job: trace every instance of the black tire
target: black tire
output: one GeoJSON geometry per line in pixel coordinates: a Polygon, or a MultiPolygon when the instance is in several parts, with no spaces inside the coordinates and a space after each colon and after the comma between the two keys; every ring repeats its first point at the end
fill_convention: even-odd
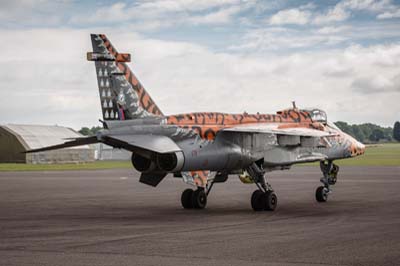
{"type": "Polygon", "coordinates": [[[328,198],[328,195],[326,191],[325,190],[324,186],[319,186],[321,187],[318,187],[315,194],[316,198],[317,201],[320,202],[326,202],[328,198]]]}
{"type": "Polygon", "coordinates": [[[207,203],[207,196],[204,190],[205,189],[197,189],[197,190],[193,192],[192,197],[192,204],[193,208],[198,209],[203,209],[206,207],[207,203]]]}
{"type": "Polygon", "coordinates": [[[192,197],[193,193],[194,195],[194,191],[191,189],[187,189],[185,190],[184,190],[181,196],[181,204],[183,208],[187,209],[191,209],[193,208],[192,197]]]}
{"type": "Polygon", "coordinates": [[[277,197],[275,193],[271,191],[267,191],[265,194],[265,204],[264,209],[268,211],[274,211],[276,209],[278,201],[277,197]]]}
{"type": "Polygon", "coordinates": [[[333,164],[332,169],[333,170],[331,170],[333,174],[337,174],[339,171],[339,166],[335,164],[333,164]]]}
{"type": "Polygon", "coordinates": [[[254,191],[251,197],[251,205],[254,211],[260,211],[264,210],[265,204],[265,194],[261,190],[258,190],[254,191]]]}

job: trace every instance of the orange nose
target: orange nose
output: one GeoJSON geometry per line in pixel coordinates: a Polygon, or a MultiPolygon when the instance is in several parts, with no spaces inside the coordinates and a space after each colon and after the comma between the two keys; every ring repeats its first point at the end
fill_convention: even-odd
{"type": "Polygon", "coordinates": [[[352,148],[352,157],[358,156],[364,154],[365,152],[365,145],[358,141],[354,140],[353,139],[352,148]]]}
{"type": "Polygon", "coordinates": [[[357,151],[359,155],[361,155],[365,153],[365,145],[360,142],[357,141],[357,151]]]}

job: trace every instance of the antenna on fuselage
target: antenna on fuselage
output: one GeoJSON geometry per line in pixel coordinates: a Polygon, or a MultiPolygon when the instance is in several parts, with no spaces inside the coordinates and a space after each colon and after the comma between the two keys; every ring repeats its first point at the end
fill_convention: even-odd
{"type": "Polygon", "coordinates": [[[294,101],[292,101],[293,109],[297,109],[296,104],[296,102],[294,101]]]}

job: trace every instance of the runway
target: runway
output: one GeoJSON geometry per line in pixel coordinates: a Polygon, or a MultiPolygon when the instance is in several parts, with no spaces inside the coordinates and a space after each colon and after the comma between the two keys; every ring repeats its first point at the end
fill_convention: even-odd
{"type": "Polygon", "coordinates": [[[253,212],[250,205],[250,197],[256,186],[243,184],[233,175],[226,183],[215,185],[208,199],[206,210],[183,210],[180,204],[180,194],[187,186],[179,179],[169,176],[155,189],[138,182],[138,174],[131,170],[69,171],[61,172],[0,172],[0,265],[204,265],[399,265],[400,258],[400,167],[342,167],[333,193],[327,203],[317,203],[313,197],[321,175],[318,167],[302,166],[289,170],[269,173],[269,181],[278,195],[278,209],[274,212],[253,212]]]}

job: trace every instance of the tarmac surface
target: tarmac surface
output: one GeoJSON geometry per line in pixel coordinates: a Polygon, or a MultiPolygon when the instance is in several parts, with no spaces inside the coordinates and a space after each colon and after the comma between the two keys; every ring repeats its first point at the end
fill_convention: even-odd
{"type": "Polygon", "coordinates": [[[253,212],[250,205],[250,197],[256,186],[241,184],[237,177],[232,176],[226,183],[215,185],[208,199],[208,207],[204,210],[183,210],[180,204],[180,194],[187,187],[181,180],[168,176],[156,189],[138,182],[138,174],[130,170],[110,170],[88,171],[0,173],[0,265],[120,265],[327,265],[400,265],[400,167],[342,167],[333,193],[327,203],[316,203],[314,194],[321,175],[318,167],[304,166],[289,170],[269,173],[269,180],[278,195],[278,209],[274,212],[253,212]]]}

